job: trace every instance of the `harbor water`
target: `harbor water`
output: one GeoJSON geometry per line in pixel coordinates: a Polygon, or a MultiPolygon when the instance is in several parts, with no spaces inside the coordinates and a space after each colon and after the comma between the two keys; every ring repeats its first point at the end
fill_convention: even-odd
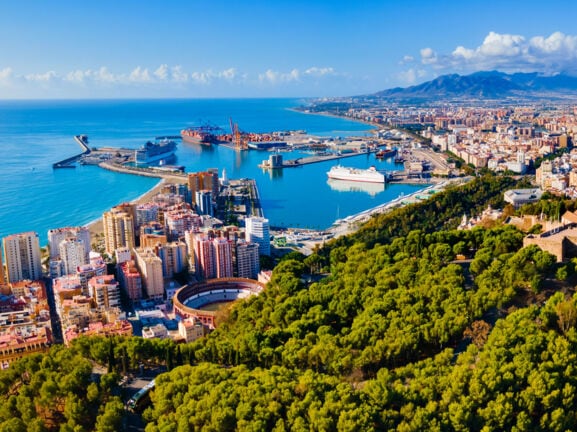
{"type": "MultiPolygon", "coordinates": [[[[72,137],[79,134],[87,134],[90,147],[112,147],[137,148],[155,137],[177,135],[184,127],[210,124],[220,126],[228,133],[230,118],[244,131],[265,132],[285,130],[306,130],[309,134],[327,137],[368,136],[369,125],[339,118],[301,113],[292,109],[305,101],[294,99],[211,99],[178,100],[0,101],[0,148],[3,156],[0,174],[0,237],[26,231],[37,231],[42,245],[47,242],[47,230],[54,228],[86,224],[100,217],[114,205],[137,198],[156,184],[158,179],[111,172],[95,166],[78,166],[74,169],[52,169],[53,163],[82,151],[72,137]]],[[[266,171],[257,166],[271,154],[261,151],[238,152],[223,146],[204,147],[178,141],[175,164],[184,165],[188,173],[217,167],[221,176],[224,168],[229,178],[254,178],[258,186],[265,215],[273,226],[321,229],[328,228],[334,221],[411,193],[424,187],[402,184],[380,186],[328,181],[326,173],[335,163],[364,169],[374,164],[378,169],[402,169],[391,160],[379,161],[370,153],[335,161],[329,161],[280,170],[266,171]]],[[[292,153],[282,153],[289,160],[292,153]]]]}

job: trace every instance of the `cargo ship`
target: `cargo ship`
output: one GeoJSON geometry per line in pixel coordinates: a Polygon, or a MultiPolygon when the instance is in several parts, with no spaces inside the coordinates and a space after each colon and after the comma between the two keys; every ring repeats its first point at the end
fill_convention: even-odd
{"type": "Polygon", "coordinates": [[[164,140],[154,143],[149,140],[146,144],[135,151],[135,155],[134,159],[136,164],[147,164],[170,158],[175,152],[177,147],[175,142],[171,140],[164,140]]]}
{"type": "Polygon", "coordinates": [[[396,150],[392,149],[393,150],[380,149],[375,153],[375,157],[378,159],[386,159],[392,157],[396,155],[396,150]]]}
{"type": "Polygon", "coordinates": [[[373,166],[367,169],[363,169],[344,167],[339,165],[331,167],[331,169],[327,174],[330,179],[374,183],[386,183],[386,178],[385,174],[379,171],[373,166]]]}
{"type": "Polygon", "coordinates": [[[221,130],[220,128],[213,126],[200,126],[196,127],[191,127],[181,130],[180,134],[183,141],[189,143],[193,144],[210,145],[219,143],[224,142],[216,132],[221,130]]]}

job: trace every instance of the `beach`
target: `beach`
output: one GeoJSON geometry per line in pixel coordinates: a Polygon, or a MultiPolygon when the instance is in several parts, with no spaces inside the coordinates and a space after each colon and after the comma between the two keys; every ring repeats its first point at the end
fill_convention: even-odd
{"type": "MultiPolygon", "coordinates": [[[[165,179],[161,179],[154,187],[145,193],[130,202],[134,204],[140,204],[150,202],[154,196],[161,192],[162,188],[165,183],[165,179]]],[[[103,222],[101,217],[85,225],[90,231],[91,239],[94,239],[102,234],[103,234],[103,222]]]]}

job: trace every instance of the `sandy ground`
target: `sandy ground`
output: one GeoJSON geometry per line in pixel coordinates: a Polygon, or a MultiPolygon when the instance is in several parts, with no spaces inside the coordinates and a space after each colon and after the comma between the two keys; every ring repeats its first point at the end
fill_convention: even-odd
{"type": "MultiPolygon", "coordinates": [[[[130,202],[138,204],[145,203],[151,201],[154,196],[159,193],[161,189],[165,182],[163,178],[159,183],[147,192],[135,199],[130,202]]],[[[96,238],[96,234],[103,234],[103,225],[102,218],[100,218],[86,225],[90,232],[92,239],[96,238]]]]}

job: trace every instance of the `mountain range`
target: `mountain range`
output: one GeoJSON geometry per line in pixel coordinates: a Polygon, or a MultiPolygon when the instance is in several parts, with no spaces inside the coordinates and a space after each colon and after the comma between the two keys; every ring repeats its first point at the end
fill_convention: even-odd
{"type": "Polygon", "coordinates": [[[558,99],[577,98],[577,77],[564,74],[546,75],[535,73],[519,73],[509,74],[497,71],[485,71],[466,75],[452,74],[440,76],[430,81],[417,85],[403,88],[397,87],[375,93],[371,95],[366,95],[367,98],[383,99],[401,101],[419,101],[464,99],[479,99],[483,100],[512,98],[517,99],[558,99]]]}

